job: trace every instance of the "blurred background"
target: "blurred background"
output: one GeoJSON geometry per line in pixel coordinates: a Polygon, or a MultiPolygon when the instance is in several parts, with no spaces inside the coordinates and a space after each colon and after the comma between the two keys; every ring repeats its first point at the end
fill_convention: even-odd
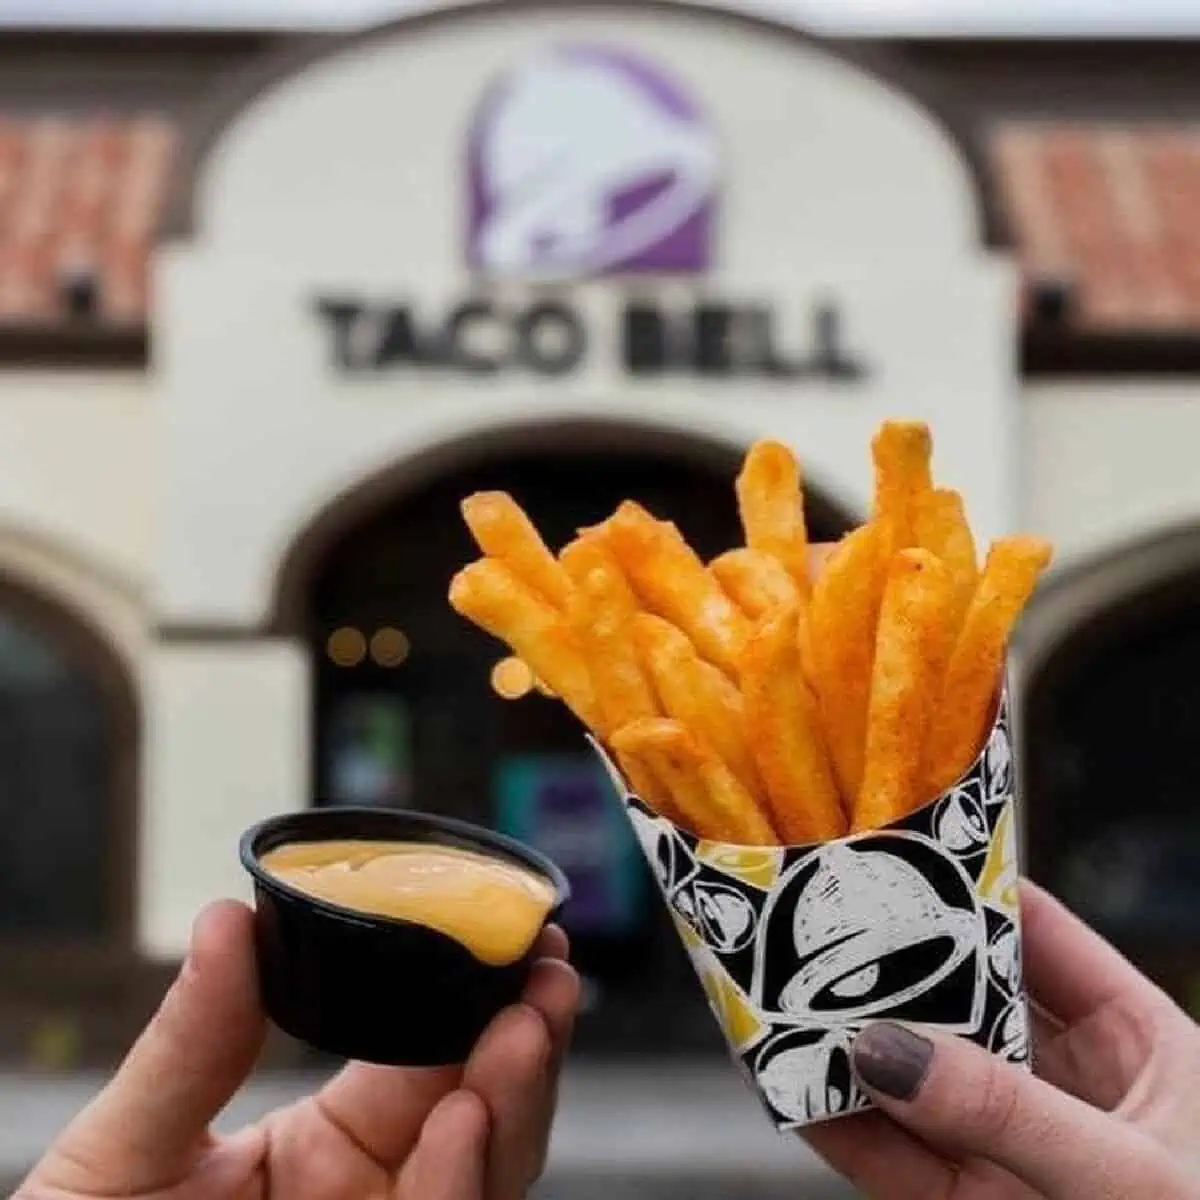
{"type": "MultiPolygon", "coordinates": [[[[867,440],[883,416],[921,416],[934,426],[939,478],[963,489],[981,537],[1024,526],[1056,542],[1058,562],[1025,618],[1015,650],[1026,867],[1200,1014],[1200,821],[1188,741],[1200,702],[1200,605],[1200,9],[1181,0],[945,3],[940,0],[728,0],[720,5],[525,2],[458,5],[266,0],[4,1],[0,26],[0,1183],[16,1179],[130,1043],[179,961],[194,912],[218,894],[246,894],[234,851],[239,832],[262,815],[307,804],[411,805],[485,822],[547,850],[571,875],[577,897],[566,919],[588,990],[545,1193],[566,1199],[848,1195],[798,1144],[774,1136],[727,1062],[704,1001],[600,769],[557,704],[537,694],[504,704],[487,683],[502,648],[450,612],[445,586],[473,551],[456,503],[481,487],[512,491],[556,547],[630,495],[676,522],[706,558],[738,540],[731,484],[742,449],[758,435],[791,440],[805,463],[811,536],[831,540],[858,518],[868,494],[867,440]]],[[[230,1123],[294,1095],[331,1066],[279,1037],[230,1123]]]]}

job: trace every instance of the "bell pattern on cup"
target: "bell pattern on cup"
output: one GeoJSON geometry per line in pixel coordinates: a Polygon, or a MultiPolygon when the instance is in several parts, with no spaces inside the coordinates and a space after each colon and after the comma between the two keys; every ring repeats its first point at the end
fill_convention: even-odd
{"type": "Polygon", "coordinates": [[[856,1033],[872,1020],[895,1019],[930,1024],[970,1038],[1014,1063],[1029,1062],[1028,1011],[1022,984],[1009,704],[1004,697],[987,744],[969,772],[942,796],[884,829],[808,847],[748,847],[701,841],[657,814],[630,792],[602,752],[642,847],[735,1058],[778,1128],[794,1128],[858,1110],[869,1104],[849,1073],[849,1047],[856,1033]]]}

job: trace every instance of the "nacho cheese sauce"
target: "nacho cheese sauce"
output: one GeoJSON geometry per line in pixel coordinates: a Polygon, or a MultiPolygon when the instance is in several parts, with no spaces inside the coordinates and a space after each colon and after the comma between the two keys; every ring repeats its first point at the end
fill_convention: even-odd
{"type": "Polygon", "coordinates": [[[511,862],[464,849],[426,843],[350,840],[288,844],[262,855],[260,865],[275,878],[312,897],[363,913],[404,919],[433,928],[458,941],[488,965],[507,965],[520,959],[535,941],[557,897],[553,886],[542,877],[511,862]]]}

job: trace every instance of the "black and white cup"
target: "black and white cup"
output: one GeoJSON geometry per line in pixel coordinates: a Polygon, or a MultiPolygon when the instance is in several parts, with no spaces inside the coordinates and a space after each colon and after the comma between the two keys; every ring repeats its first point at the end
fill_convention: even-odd
{"type": "Polygon", "coordinates": [[[732,1054],[779,1129],[794,1129],[869,1107],[850,1072],[849,1043],[866,1024],[881,1019],[917,1022],[962,1035],[1019,1065],[1029,1062],[1029,1026],[1021,963],[1013,756],[1009,704],[1005,693],[983,752],[959,782],[917,811],[881,829],[815,845],[776,847],[741,846],[699,839],[658,814],[633,793],[598,746],[732,1054]]]}

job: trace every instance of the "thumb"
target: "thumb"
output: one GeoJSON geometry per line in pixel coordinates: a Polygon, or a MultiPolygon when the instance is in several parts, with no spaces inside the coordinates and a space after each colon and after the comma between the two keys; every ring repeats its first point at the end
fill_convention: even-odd
{"type": "Polygon", "coordinates": [[[1118,1200],[1129,1197],[1174,1197],[1186,1194],[1164,1151],[1142,1133],[962,1039],[884,1022],[869,1027],[856,1038],[851,1054],[855,1072],[884,1112],[939,1151],[957,1158],[980,1157],[1005,1168],[1051,1200],[1118,1200]]]}
{"type": "Polygon", "coordinates": [[[253,916],[245,906],[229,901],[212,906],[196,921],[189,957],[158,1010],[110,1083],[64,1132],[35,1171],[32,1180],[64,1189],[97,1194],[131,1194],[168,1186],[184,1176],[203,1147],[210,1121],[222,1110],[254,1066],[265,1035],[265,1022],[260,1007],[253,946],[253,916]]]}

